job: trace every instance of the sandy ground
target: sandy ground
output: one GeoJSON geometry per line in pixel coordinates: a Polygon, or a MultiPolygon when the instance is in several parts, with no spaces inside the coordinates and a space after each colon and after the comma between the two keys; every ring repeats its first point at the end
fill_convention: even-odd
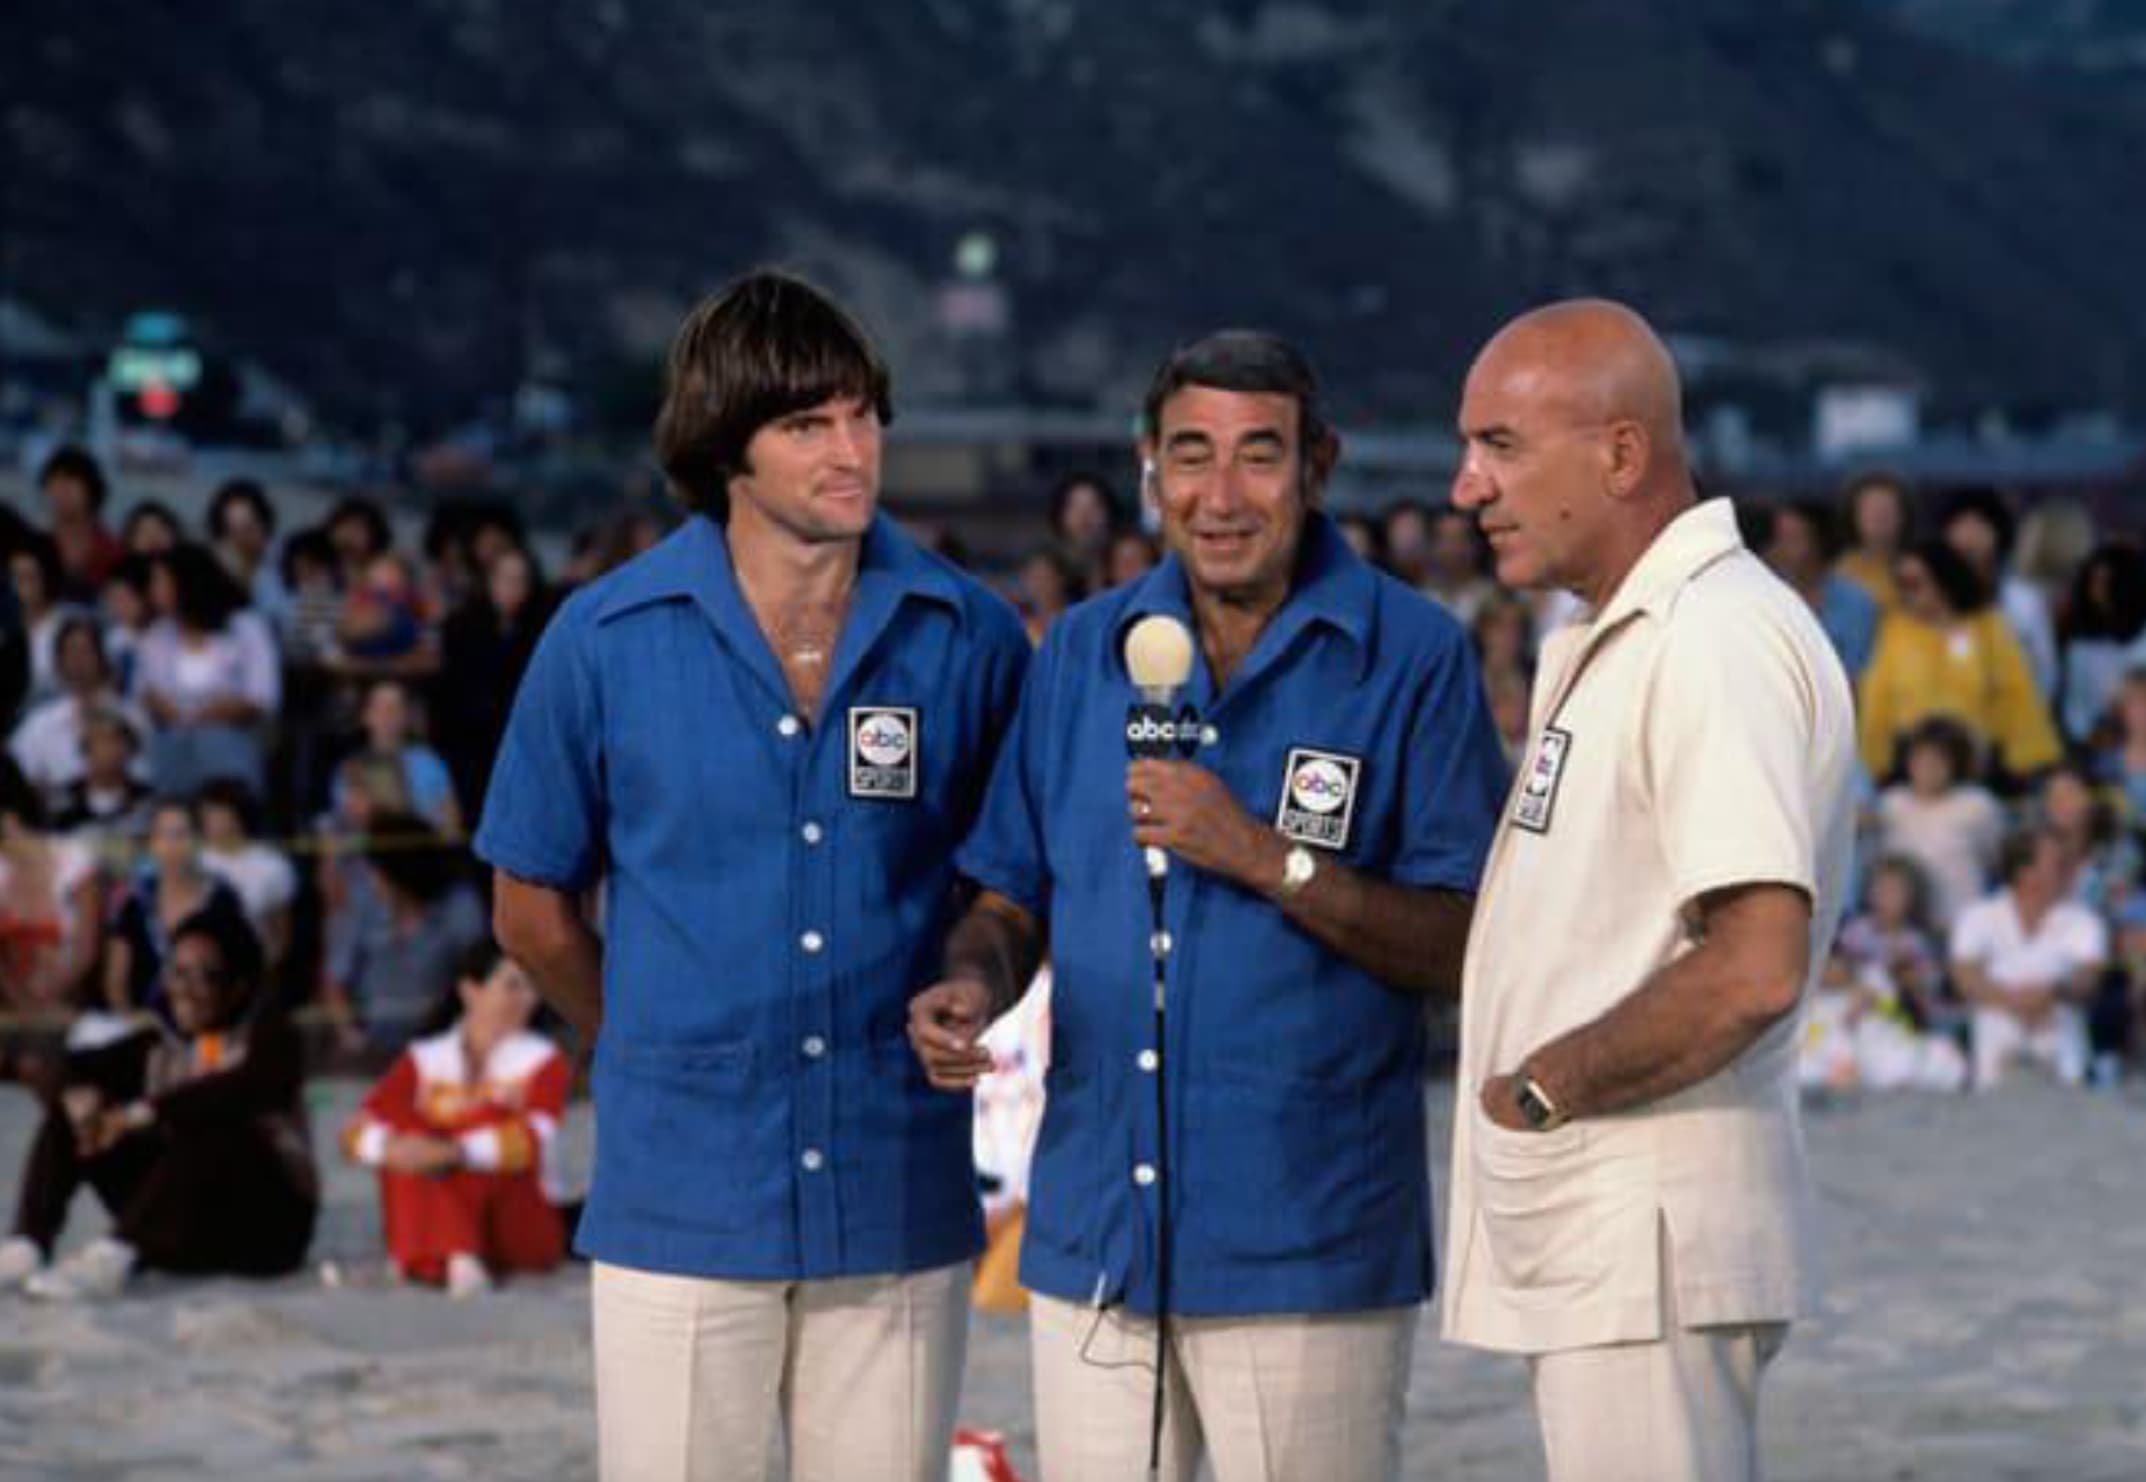
{"type": "MultiPolygon", "coordinates": [[[[1824,1318],[1800,1327],[1769,1379],[1764,1426],[1770,1476],[1780,1482],[2138,1481],[2146,1466],[2146,1098],[2023,1085],[1983,1098],[1884,1097],[1813,1109],[1808,1122],[1832,1276],[1824,1318]]],[[[576,1479],[594,1476],[584,1271],[579,1268],[468,1303],[384,1285],[369,1182],[337,1168],[315,1259],[336,1266],[342,1285],[325,1285],[320,1271],[270,1284],[149,1280],[102,1308],[58,1309],[0,1297],[0,1477],[10,1482],[499,1479],[576,1479]]],[[[1541,1465],[1519,1364],[1441,1345],[1427,1316],[1418,1346],[1408,1421],[1406,1476],[1472,1482],[1540,1477],[1541,1465]]],[[[1005,1431],[1034,1482],[1024,1332],[1019,1320],[977,1319],[963,1417],[1005,1431]]],[[[0,1088],[0,1171],[18,1169],[35,1108],[16,1088],[0,1088]]],[[[315,1088],[323,1146],[357,1088],[328,1082],[315,1088]]],[[[1430,1101],[1441,1148],[1451,1093],[1439,1086],[1430,1101]]],[[[73,1244],[103,1224],[87,1203],[69,1234],[73,1244]]]]}

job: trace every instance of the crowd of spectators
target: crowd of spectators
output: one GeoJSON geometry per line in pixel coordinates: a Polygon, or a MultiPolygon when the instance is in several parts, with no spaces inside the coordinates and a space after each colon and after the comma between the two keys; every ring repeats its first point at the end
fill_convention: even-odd
{"type": "MultiPolygon", "coordinates": [[[[403,1267],[472,1291],[487,1279],[435,1236],[472,1218],[461,1205],[412,1204],[408,1177],[473,1138],[488,1150],[457,1197],[534,1201],[542,1171],[516,1149],[557,1117],[499,1134],[488,1112],[424,1124],[402,1083],[505,1053],[558,1099],[565,1070],[540,1055],[527,985],[488,943],[483,878],[465,849],[520,676],[560,595],[661,538],[667,517],[644,507],[577,537],[555,584],[509,507],[450,509],[404,545],[379,503],[350,496],[314,527],[281,533],[275,501],[244,479],[217,490],[198,531],[164,504],[138,502],[114,530],[104,473],[88,454],[65,448],[41,469],[36,510],[0,510],[0,708],[12,733],[0,769],[0,1015],[67,1028],[62,1062],[0,1065],[55,1092],[17,1218],[42,1253],[78,1184],[116,1200],[127,1247],[67,1276],[79,1287],[123,1282],[132,1262],[202,1264],[168,1202],[208,1178],[190,1145],[167,1170],[140,1153],[96,1164],[169,1094],[176,1124],[227,1137],[194,1103],[284,1116],[294,1013],[348,1067],[393,1068],[349,1144],[382,1173],[403,1267]],[[253,1036],[264,1049],[242,1095],[196,1094],[231,1046],[253,1036]]],[[[2138,882],[2146,801],[2146,559],[2135,531],[2101,531],[2080,504],[2048,499],[2021,510],[1993,489],[1918,490],[1895,476],[1870,476],[1830,501],[1737,499],[1747,542],[1810,604],[1857,688],[1863,805],[1853,902],[1810,1015],[1806,1078],[1820,1087],[1990,1087],[2028,1060],[2062,1080],[2112,1082],[2146,1050],[2146,894],[2138,882]]],[[[1502,590],[1469,517],[1439,502],[1406,500],[1337,521],[1358,552],[1449,610],[1473,637],[1494,719],[1511,755],[1525,746],[1535,656],[1548,629],[1581,615],[1572,597],[1502,590]]],[[[1148,571],[1162,553],[1104,477],[1082,473],[1053,490],[1044,534],[1004,576],[1034,639],[1075,602],[1148,571]]],[[[270,1210],[271,1244],[228,1253],[236,1269],[276,1266],[311,1222],[309,1174],[279,1145],[245,1152],[243,1198],[270,1210]]],[[[556,1259],[557,1230],[540,1222],[529,1246],[487,1256],[499,1270],[556,1259]]]]}

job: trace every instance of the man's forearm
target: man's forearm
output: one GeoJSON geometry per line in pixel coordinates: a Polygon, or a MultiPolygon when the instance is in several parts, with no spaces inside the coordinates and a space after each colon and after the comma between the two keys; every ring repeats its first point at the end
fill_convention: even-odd
{"type": "Polygon", "coordinates": [[[1282,892],[1282,867],[1289,846],[1276,835],[1274,849],[1249,862],[1245,883],[1274,902],[1291,921],[1349,962],[1393,988],[1414,994],[1457,996],[1473,909],[1473,896],[1461,892],[1401,885],[1369,876],[1321,853],[1312,879],[1292,895],[1282,892]]]}
{"type": "Polygon", "coordinates": [[[945,972],[948,977],[967,976],[982,982],[989,991],[994,1019],[1014,1006],[1040,967],[1045,948],[1044,935],[1034,918],[1009,901],[986,895],[964,914],[949,934],[945,954],[945,972]]]}
{"type": "Polygon", "coordinates": [[[1662,968],[1606,1014],[1534,1051],[1519,1068],[1535,1077],[1560,1111],[1569,1116],[1602,1115],[1657,1101],[1705,1080],[1729,1065],[1797,1005],[1804,968],[1779,953],[1756,952],[1716,937],[1662,968]]]}
{"type": "Polygon", "coordinates": [[[539,951],[520,958],[544,1000],[574,1027],[584,1046],[592,1045],[601,1029],[603,1014],[601,940],[585,925],[577,923],[539,951]]]}

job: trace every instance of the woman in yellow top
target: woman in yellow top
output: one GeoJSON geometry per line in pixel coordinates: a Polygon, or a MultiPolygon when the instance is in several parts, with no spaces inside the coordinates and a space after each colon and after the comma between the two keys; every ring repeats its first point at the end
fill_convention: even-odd
{"type": "Polygon", "coordinates": [[[2061,744],[2020,643],[1967,565],[1945,543],[1933,541],[1911,546],[1896,558],[1893,572],[1901,606],[1883,620],[1873,659],[1863,675],[1859,695],[1859,745],[1863,762],[1875,779],[1893,772],[1900,741],[1918,722],[1932,715],[1950,715],[1964,723],[1977,738],[1985,773],[1996,769],[2019,778],[2060,760],[2061,744]]]}

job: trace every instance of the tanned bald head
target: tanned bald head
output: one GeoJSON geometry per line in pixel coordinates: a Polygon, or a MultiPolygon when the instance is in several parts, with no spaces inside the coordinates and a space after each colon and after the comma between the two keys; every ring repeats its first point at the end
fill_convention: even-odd
{"type": "Polygon", "coordinates": [[[1501,329],[1481,351],[1467,379],[1459,428],[1467,448],[1454,488],[1455,505],[1474,512],[1498,559],[1500,579],[1521,586],[1563,586],[1599,603],[1659,531],[1695,498],[1683,441],[1680,381],[1673,359],[1645,318],[1620,303],[1588,298],[1558,303],[1525,313],[1501,329]]]}

